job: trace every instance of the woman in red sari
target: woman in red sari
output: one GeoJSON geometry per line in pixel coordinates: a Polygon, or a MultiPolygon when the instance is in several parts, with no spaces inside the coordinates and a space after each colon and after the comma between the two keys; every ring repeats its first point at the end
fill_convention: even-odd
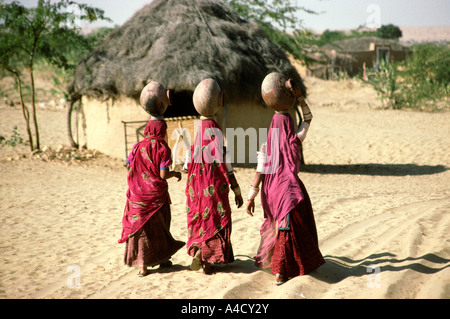
{"type": "Polygon", "coordinates": [[[170,171],[171,160],[171,151],[166,141],[167,125],[162,116],[152,116],[145,128],[144,134],[145,138],[134,146],[127,161],[129,162],[127,199],[122,221],[123,228],[119,243],[125,243],[124,263],[129,266],[140,266],[139,276],[145,276],[148,272],[147,268],[156,266],[171,267],[170,257],[183,247],[185,243],[174,239],[170,233],[171,213],[167,179],[174,177],[181,180],[181,172],[170,171]]]}
{"type": "Polygon", "coordinates": [[[301,147],[312,119],[312,115],[299,90],[292,81],[288,81],[292,94],[299,100],[304,120],[296,133],[293,120],[287,110],[277,111],[272,120],[269,131],[267,142],[258,153],[258,164],[256,176],[250,190],[247,206],[247,213],[253,215],[255,205],[254,200],[259,191],[259,186],[262,181],[261,199],[265,220],[260,230],[261,236],[261,241],[255,260],[256,265],[262,268],[271,268],[272,273],[276,276],[276,283],[281,284],[292,277],[308,274],[320,266],[325,262],[318,246],[318,239],[311,201],[304,185],[298,176],[301,158],[301,147]]]}
{"type": "Polygon", "coordinates": [[[194,105],[201,116],[200,124],[196,128],[194,143],[191,147],[185,167],[188,176],[186,185],[187,207],[187,226],[188,232],[187,251],[190,256],[194,257],[191,264],[191,270],[198,270],[201,266],[206,274],[211,273],[210,264],[226,264],[234,261],[234,256],[230,238],[231,234],[231,209],[228,197],[230,183],[235,195],[236,204],[239,208],[243,203],[240,189],[230,165],[225,162],[222,131],[213,116],[222,102],[222,94],[218,85],[214,80],[206,79],[199,84],[194,92],[194,105]]]}

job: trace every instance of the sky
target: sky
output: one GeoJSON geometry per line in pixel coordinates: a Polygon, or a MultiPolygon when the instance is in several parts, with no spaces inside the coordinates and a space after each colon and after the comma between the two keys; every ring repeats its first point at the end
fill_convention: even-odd
{"type": "MultiPolygon", "coordinates": [[[[400,27],[423,26],[450,26],[450,0],[327,0],[297,0],[299,5],[317,12],[318,14],[299,13],[303,28],[317,31],[332,30],[355,29],[361,26],[373,28],[388,24],[393,24],[400,27]]],[[[79,3],[85,3],[104,10],[106,16],[113,20],[113,24],[105,24],[108,26],[121,25],[143,6],[151,2],[151,0],[75,0],[79,3]]],[[[26,6],[35,6],[38,0],[18,0],[26,6]]],[[[0,0],[0,2],[12,2],[9,0],[0,0]]]]}

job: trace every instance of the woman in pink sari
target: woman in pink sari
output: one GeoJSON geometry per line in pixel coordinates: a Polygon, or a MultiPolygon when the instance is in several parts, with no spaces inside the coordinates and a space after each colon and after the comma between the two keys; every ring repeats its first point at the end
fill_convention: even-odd
{"type": "Polygon", "coordinates": [[[325,262],[318,246],[318,239],[311,201],[304,185],[298,176],[301,159],[301,149],[302,143],[306,136],[312,117],[311,113],[300,92],[293,82],[290,82],[292,93],[298,100],[302,109],[304,120],[298,131],[294,130],[294,122],[288,111],[277,111],[272,120],[269,131],[267,142],[258,153],[258,166],[255,178],[250,190],[247,206],[247,213],[253,215],[255,205],[254,200],[259,191],[259,186],[262,181],[261,199],[265,220],[260,230],[261,236],[261,241],[255,260],[256,265],[262,268],[271,268],[272,273],[276,276],[276,283],[281,284],[291,277],[308,274],[320,266],[325,262]]]}
{"type": "Polygon", "coordinates": [[[222,131],[213,117],[214,113],[221,104],[222,95],[217,83],[210,78],[201,82],[197,87],[194,93],[194,105],[201,115],[200,123],[196,128],[194,143],[191,147],[185,167],[187,171],[186,195],[188,240],[186,245],[188,254],[193,257],[191,265],[191,270],[198,270],[201,266],[206,274],[211,273],[210,264],[226,264],[234,261],[234,256],[230,238],[231,234],[231,209],[228,198],[230,185],[235,194],[236,203],[239,208],[243,203],[240,189],[230,165],[225,163],[222,131]],[[205,108],[199,106],[209,104],[205,108]]]}
{"type": "Polygon", "coordinates": [[[144,134],[145,138],[134,146],[127,160],[129,163],[127,198],[122,221],[122,233],[118,243],[125,243],[124,263],[129,266],[140,266],[139,276],[144,276],[148,274],[148,267],[153,267],[157,265],[161,267],[171,267],[170,257],[183,247],[185,243],[174,239],[170,233],[171,213],[167,179],[174,177],[181,180],[181,172],[170,171],[171,160],[171,151],[166,141],[167,125],[162,116],[152,116],[145,128],[144,134]]]}

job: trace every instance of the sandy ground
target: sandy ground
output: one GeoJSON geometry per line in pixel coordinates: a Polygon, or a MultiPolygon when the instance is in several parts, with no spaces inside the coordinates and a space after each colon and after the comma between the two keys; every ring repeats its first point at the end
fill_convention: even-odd
{"type": "MultiPolygon", "coordinates": [[[[276,286],[271,273],[255,268],[252,258],[259,244],[259,228],[263,220],[261,207],[258,196],[255,216],[251,217],[234,206],[232,240],[236,259],[234,263],[219,267],[214,275],[207,276],[200,271],[189,271],[190,258],[183,249],[173,256],[174,268],[162,270],[154,267],[149,276],[139,279],[137,269],[124,266],[122,262],[124,246],[117,243],[121,230],[121,218],[125,202],[126,172],[121,160],[99,155],[87,161],[71,161],[32,159],[26,146],[0,147],[0,298],[324,298],[338,299],[359,298],[450,298],[450,123],[450,112],[429,113],[378,109],[379,102],[373,90],[356,81],[327,82],[315,79],[306,79],[310,94],[309,101],[314,117],[304,149],[306,165],[300,175],[312,199],[321,250],[327,263],[310,275],[294,278],[281,286],[276,286]]],[[[41,144],[54,148],[67,143],[64,110],[39,110],[41,144]]],[[[186,222],[184,212],[186,175],[180,183],[170,179],[169,185],[172,202],[172,232],[175,238],[186,241],[186,222]]],[[[19,106],[9,107],[2,105],[0,109],[0,134],[9,139],[16,124],[22,137],[26,136],[19,106]]],[[[253,168],[236,168],[237,176],[245,197],[254,174],[253,168]]]]}

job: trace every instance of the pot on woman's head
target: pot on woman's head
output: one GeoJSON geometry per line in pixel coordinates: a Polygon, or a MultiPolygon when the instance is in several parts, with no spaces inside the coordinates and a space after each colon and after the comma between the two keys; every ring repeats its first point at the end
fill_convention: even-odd
{"type": "Polygon", "coordinates": [[[141,92],[140,99],[140,103],[146,112],[154,116],[159,116],[163,115],[167,108],[170,103],[170,92],[161,84],[158,82],[152,81],[146,85],[141,92]]]}
{"type": "Polygon", "coordinates": [[[295,104],[296,100],[288,86],[291,85],[292,80],[286,78],[282,73],[272,72],[265,77],[262,83],[261,88],[261,94],[264,101],[268,106],[277,111],[287,111],[295,104]]]}
{"type": "Polygon", "coordinates": [[[219,85],[215,80],[209,78],[201,81],[197,86],[194,91],[193,98],[193,103],[195,108],[199,114],[206,117],[210,117],[214,116],[218,109],[222,106],[223,100],[223,93],[219,85]]]}

